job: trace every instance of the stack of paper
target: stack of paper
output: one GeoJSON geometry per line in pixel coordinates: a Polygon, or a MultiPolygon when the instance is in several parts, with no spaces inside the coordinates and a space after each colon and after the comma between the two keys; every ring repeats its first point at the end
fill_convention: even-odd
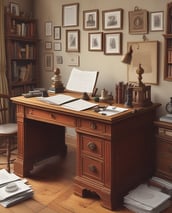
{"type": "Polygon", "coordinates": [[[172,198],[172,184],[171,182],[158,177],[154,177],[156,176],[152,177],[149,181],[149,184],[152,185],[159,187],[161,190],[163,192],[170,195],[172,198]]]}
{"type": "Polygon", "coordinates": [[[129,192],[129,194],[124,197],[124,206],[134,212],[139,213],[159,213],[168,207],[169,207],[170,203],[169,199],[170,197],[170,196],[157,190],[150,187],[146,184],[142,184],[135,189],[129,192]]]}
{"type": "Polygon", "coordinates": [[[33,195],[33,191],[31,187],[24,182],[26,182],[25,180],[21,180],[20,177],[19,177],[12,173],[8,173],[5,169],[1,169],[0,172],[0,205],[4,206],[5,207],[9,207],[22,201],[32,197],[33,195]]]}
{"type": "Polygon", "coordinates": [[[50,103],[48,104],[60,105],[65,108],[77,111],[85,110],[93,107],[99,104],[95,103],[93,103],[89,101],[84,100],[76,98],[72,96],[63,94],[58,94],[53,96],[47,97],[38,97],[39,100],[45,102],[50,103]]]}

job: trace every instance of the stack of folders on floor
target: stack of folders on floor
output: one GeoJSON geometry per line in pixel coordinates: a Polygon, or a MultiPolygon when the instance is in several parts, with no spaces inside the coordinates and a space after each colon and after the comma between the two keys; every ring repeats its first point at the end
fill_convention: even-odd
{"type": "Polygon", "coordinates": [[[124,206],[130,210],[136,213],[159,213],[170,206],[170,198],[171,196],[167,194],[162,192],[160,188],[146,184],[141,184],[136,188],[128,193],[124,198],[124,206]]]}
{"type": "Polygon", "coordinates": [[[0,205],[5,206],[3,207],[8,207],[12,206],[33,196],[33,192],[32,188],[28,185],[25,183],[28,182],[24,179],[22,179],[13,173],[8,173],[5,169],[1,169],[0,172],[0,205]]]}

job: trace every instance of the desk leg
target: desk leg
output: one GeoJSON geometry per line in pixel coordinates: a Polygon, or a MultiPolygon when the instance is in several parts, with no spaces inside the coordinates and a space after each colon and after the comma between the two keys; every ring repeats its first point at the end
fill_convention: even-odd
{"type": "Polygon", "coordinates": [[[63,156],[67,153],[67,148],[65,144],[65,127],[47,123],[37,121],[28,119],[19,119],[18,122],[18,155],[15,163],[14,168],[16,174],[23,177],[25,176],[29,176],[30,171],[34,168],[33,167],[34,163],[44,159],[55,155],[59,155],[63,156]]]}

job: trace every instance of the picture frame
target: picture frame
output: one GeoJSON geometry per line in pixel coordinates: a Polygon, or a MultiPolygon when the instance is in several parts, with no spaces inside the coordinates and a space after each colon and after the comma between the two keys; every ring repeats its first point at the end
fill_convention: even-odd
{"type": "Polygon", "coordinates": [[[88,36],[88,45],[89,43],[88,50],[91,51],[102,51],[103,49],[103,33],[101,32],[96,32],[94,33],[89,33],[88,36]]]}
{"type": "Polygon", "coordinates": [[[45,36],[52,36],[52,22],[50,21],[46,21],[45,24],[45,36]]]}
{"type": "Polygon", "coordinates": [[[148,32],[148,11],[146,10],[141,10],[137,8],[136,7],[134,11],[130,11],[128,12],[129,24],[129,33],[132,34],[147,34],[148,32]]]}
{"type": "Polygon", "coordinates": [[[78,26],[79,24],[79,3],[74,3],[72,4],[68,4],[62,5],[62,26],[65,27],[71,27],[78,26]]]}
{"type": "Polygon", "coordinates": [[[99,10],[86,10],[84,11],[83,12],[83,29],[86,30],[98,30],[99,28],[99,10]]]}
{"type": "Polygon", "coordinates": [[[157,11],[155,12],[150,12],[150,31],[155,32],[159,31],[163,31],[164,29],[164,12],[162,11],[157,11]]]}
{"type": "Polygon", "coordinates": [[[45,49],[48,50],[52,49],[52,42],[50,41],[45,41],[45,49]]]}
{"type": "Polygon", "coordinates": [[[45,53],[44,58],[44,63],[46,72],[47,71],[53,71],[53,65],[54,67],[53,63],[54,59],[53,61],[54,56],[53,58],[53,53],[45,53]]]}
{"type": "Polygon", "coordinates": [[[80,30],[66,30],[66,52],[80,52],[80,30]]]}
{"type": "Polygon", "coordinates": [[[77,67],[79,66],[79,55],[70,55],[68,59],[68,66],[72,66],[77,67]]]}
{"type": "Polygon", "coordinates": [[[60,40],[61,38],[61,27],[59,26],[54,26],[54,40],[60,40]]]}
{"type": "Polygon", "coordinates": [[[10,5],[10,10],[11,14],[16,15],[14,16],[19,16],[20,14],[19,5],[16,3],[11,2],[10,5]]]}
{"type": "Polygon", "coordinates": [[[102,18],[103,30],[118,30],[123,28],[123,9],[119,8],[120,9],[106,10],[102,11],[102,18]]]}
{"type": "Polygon", "coordinates": [[[142,78],[143,83],[157,85],[158,83],[159,63],[158,64],[159,52],[159,45],[160,45],[159,41],[142,41],[138,42],[134,41],[136,42],[128,42],[127,45],[128,52],[131,46],[133,51],[132,55],[132,59],[130,65],[128,65],[127,70],[128,70],[127,74],[127,78],[128,82],[138,82],[138,74],[137,76],[136,71],[138,68],[140,63],[144,71],[144,72],[142,76],[143,80],[142,78]]]}
{"type": "Polygon", "coordinates": [[[111,32],[113,33],[104,33],[104,54],[107,55],[121,55],[122,53],[122,33],[120,32],[116,32],[118,33],[111,32]]]}
{"type": "Polygon", "coordinates": [[[56,64],[63,64],[63,56],[56,55],[56,64]]]}
{"type": "Polygon", "coordinates": [[[54,50],[57,51],[61,51],[62,50],[62,46],[61,42],[55,42],[54,45],[54,50]]]}

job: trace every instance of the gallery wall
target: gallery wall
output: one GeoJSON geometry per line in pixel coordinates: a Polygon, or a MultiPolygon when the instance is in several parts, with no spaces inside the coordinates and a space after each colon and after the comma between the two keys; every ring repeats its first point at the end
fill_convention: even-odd
{"type": "MultiPolygon", "coordinates": [[[[165,106],[172,94],[172,82],[164,81],[163,77],[164,67],[164,40],[163,35],[166,29],[166,9],[167,3],[172,2],[168,0],[132,0],[128,1],[124,0],[81,0],[76,1],[68,0],[33,0],[33,12],[38,21],[38,29],[40,41],[40,60],[41,86],[42,86],[48,89],[51,84],[51,78],[53,75],[53,70],[58,67],[61,70],[62,80],[65,86],[66,84],[72,69],[71,62],[71,57],[79,58],[79,64],[78,68],[82,70],[99,70],[99,76],[97,84],[99,94],[104,87],[115,96],[115,85],[122,81],[126,83],[128,79],[127,76],[127,65],[122,63],[121,62],[122,55],[126,53],[127,49],[127,42],[143,42],[143,34],[138,34],[134,35],[129,33],[129,25],[128,12],[133,10],[137,7],[148,11],[148,13],[159,11],[164,12],[164,22],[163,31],[153,32],[149,29],[146,35],[146,41],[158,41],[159,45],[158,60],[158,74],[156,69],[154,72],[158,75],[158,83],[151,86],[151,97],[153,102],[158,102],[162,104],[158,111],[158,115],[165,114],[165,106]],[[122,51],[120,55],[107,55],[102,51],[89,51],[89,43],[88,41],[89,33],[96,33],[122,33],[122,51]],[[102,23],[102,12],[105,11],[118,9],[123,8],[123,25],[121,29],[111,30],[104,30],[102,23]],[[72,3],[79,3],[79,25],[74,27],[62,27],[62,5],[74,4],[72,3]],[[80,52],[66,52],[66,30],[80,30],[80,52]],[[99,12],[98,19],[99,17],[99,28],[95,30],[83,30],[83,12],[89,10],[98,10],[99,12]],[[53,64],[51,70],[47,70],[45,66],[45,57],[48,54],[53,55],[53,64]],[[61,31],[61,37],[58,41],[54,39],[54,27],[60,27],[61,31]],[[50,36],[46,36],[45,27],[47,23],[51,23],[52,33],[50,36]],[[54,50],[54,44],[61,45],[61,51],[54,50]],[[52,46],[51,50],[47,48],[46,44],[52,46]],[[59,58],[63,60],[59,65],[59,58]]],[[[24,3],[29,1],[20,1],[24,3]]],[[[144,80],[144,74],[143,76],[143,82],[144,80]]]]}

